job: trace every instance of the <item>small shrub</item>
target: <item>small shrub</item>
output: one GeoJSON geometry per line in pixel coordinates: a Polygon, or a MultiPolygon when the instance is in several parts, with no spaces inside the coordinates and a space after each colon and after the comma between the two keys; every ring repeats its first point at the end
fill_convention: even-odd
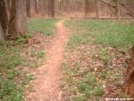
{"type": "Polygon", "coordinates": [[[38,59],[39,58],[42,58],[46,55],[45,52],[41,51],[40,50],[37,54],[38,59]]]}

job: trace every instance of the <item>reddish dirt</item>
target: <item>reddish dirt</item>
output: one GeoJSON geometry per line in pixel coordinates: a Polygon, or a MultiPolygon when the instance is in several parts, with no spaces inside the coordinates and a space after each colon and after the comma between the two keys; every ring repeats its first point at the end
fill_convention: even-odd
{"type": "Polygon", "coordinates": [[[62,101],[62,90],[60,88],[60,81],[62,76],[61,69],[62,60],[63,60],[65,46],[68,38],[68,31],[64,26],[63,21],[64,23],[64,19],[56,24],[57,28],[57,33],[54,39],[51,41],[49,46],[47,50],[47,54],[46,65],[43,66],[38,68],[35,72],[36,72],[35,75],[36,78],[33,82],[32,80],[32,84],[34,88],[35,92],[31,92],[30,94],[26,95],[25,100],[26,101],[62,101]]]}

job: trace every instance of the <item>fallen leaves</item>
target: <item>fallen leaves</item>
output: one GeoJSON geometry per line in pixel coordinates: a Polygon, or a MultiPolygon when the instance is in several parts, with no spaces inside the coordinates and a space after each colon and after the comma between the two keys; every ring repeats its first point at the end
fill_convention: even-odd
{"type": "MultiPolygon", "coordinates": [[[[64,64],[65,62],[66,64],[64,71],[65,78],[69,78],[64,81],[64,91],[65,99],[69,97],[71,99],[72,99],[79,96],[83,97],[86,99],[88,99],[88,97],[85,98],[86,94],[85,96],[86,93],[79,91],[79,87],[78,86],[80,81],[82,80],[86,80],[87,78],[88,73],[91,72],[93,77],[95,78],[95,85],[102,84],[103,92],[100,96],[97,97],[97,96],[91,93],[88,95],[90,95],[89,99],[90,98],[103,99],[107,97],[120,97],[121,91],[121,85],[119,81],[123,79],[122,78],[126,69],[127,65],[126,61],[129,57],[129,52],[119,52],[121,51],[117,49],[112,47],[105,47],[101,45],[87,44],[83,45],[82,43],[81,45],[77,47],[74,49],[68,49],[65,54],[64,64]],[[71,89],[75,89],[75,92],[78,92],[76,93],[72,93],[71,89]]],[[[98,90],[99,88],[96,89],[97,86],[93,86],[94,89],[98,90]]],[[[87,83],[86,83],[85,86],[89,84],[87,83]]],[[[91,86],[90,83],[89,86],[91,86]]],[[[96,100],[91,100],[94,101],[96,100]]]]}

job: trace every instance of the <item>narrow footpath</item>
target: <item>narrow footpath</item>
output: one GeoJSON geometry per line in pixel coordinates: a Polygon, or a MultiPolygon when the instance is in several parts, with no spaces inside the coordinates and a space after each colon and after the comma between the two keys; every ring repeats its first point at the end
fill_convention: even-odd
{"type": "Polygon", "coordinates": [[[57,28],[57,33],[55,37],[51,42],[47,51],[47,55],[46,64],[43,66],[38,68],[35,75],[36,79],[34,81],[32,85],[34,86],[35,92],[33,92],[27,95],[25,99],[25,101],[62,101],[62,92],[60,88],[60,82],[62,75],[61,67],[63,59],[64,54],[65,46],[67,42],[69,32],[68,31],[64,25],[64,19],[56,24],[57,28]]]}

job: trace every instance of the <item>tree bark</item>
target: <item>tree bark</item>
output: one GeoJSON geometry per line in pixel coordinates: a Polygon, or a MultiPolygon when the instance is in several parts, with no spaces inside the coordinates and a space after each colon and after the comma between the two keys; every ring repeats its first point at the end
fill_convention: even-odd
{"type": "Polygon", "coordinates": [[[89,12],[89,0],[85,0],[85,13],[84,17],[88,17],[87,16],[89,12]]]}
{"type": "Polygon", "coordinates": [[[125,81],[123,85],[123,90],[126,95],[129,95],[129,97],[134,98],[134,47],[133,45],[132,52],[130,63],[126,73],[126,76],[125,81]]]}
{"type": "Polygon", "coordinates": [[[27,30],[26,23],[26,0],[12,0],[11,14],[10,17],[9,29],[9,33],[13,36],[13,38],[17,36],[23,36],[27,30]]]}
{"type": "Polygon", "coordinates": [[[69,6],[67,8],[67,12],[69,15],[70,11],[70,0],[67,0],[67,4],[65,5],[69,6]]]}
{"type": "Polygon", "coordinates": [[[8,25],[8,20],[6,8],[5,1],[4,0],[0,0],[0,16],[1,26],[5,33],[8,25]]]}
{"type": "Polygon", "coordinates": [[[37,4],[36,0],[27,0],[27,13],[28,17],[31,17],[36,14],[37,10],[36,12],[37,9],[36,8],[36,2],[37,4]]]}
{"type": "Polygon", "coordinates": [[[41,0],[39,1],[40,11],[41,15],[44,16],[45,14],[46,1],[47,0],[41,0]]]}
{"type": "Polygon", "coordinates": [[[4,0],[5,2],[7,11],[10,12],[10,6],[11,0],[4,0]]]}
{"type": "Polygon", "coordinates": [[[51,1],[49,0],[47,0],[47,3],[48,7],[47,5],[48,15],[50,18],[51,14],[51,1]]]}
{"type": "Polygon", "coordinates": [[[26,0],[27,13],[27,16],[30,17],[31,17],[30,8],[30,0],[26,0]]]}
{"type": "Polygon", "coordinates": [[[54,0],[51,0],[51,17],[55,18],[55,4],[54,0]]]}
{"type": "Polygon", "coordinates": [[[4,31],[2,27],[1,20],[0,23],[0,42],[5,40],[5,35],[4,31]]]}
{"type": "Polygon", "coordinates": [[[117,21],[120,17],[120,7],[119,0],[115,0],[115,15],[117,21]]]}
{"type": "Polygon", "coordinates": [[[96,15],[96,19],[99,19],[99,15],[98,6],[98,0],[95,0],[95,7],[96,15]]]}
{"type": "MultiPolygon", "coordinates": [[[[41,1],[37,0],[36,1],[36,13],[39,13],[39,2],[41,1]]],[[[44,0],[44,1],[45,1],[46,0],[44,0]]]]}

